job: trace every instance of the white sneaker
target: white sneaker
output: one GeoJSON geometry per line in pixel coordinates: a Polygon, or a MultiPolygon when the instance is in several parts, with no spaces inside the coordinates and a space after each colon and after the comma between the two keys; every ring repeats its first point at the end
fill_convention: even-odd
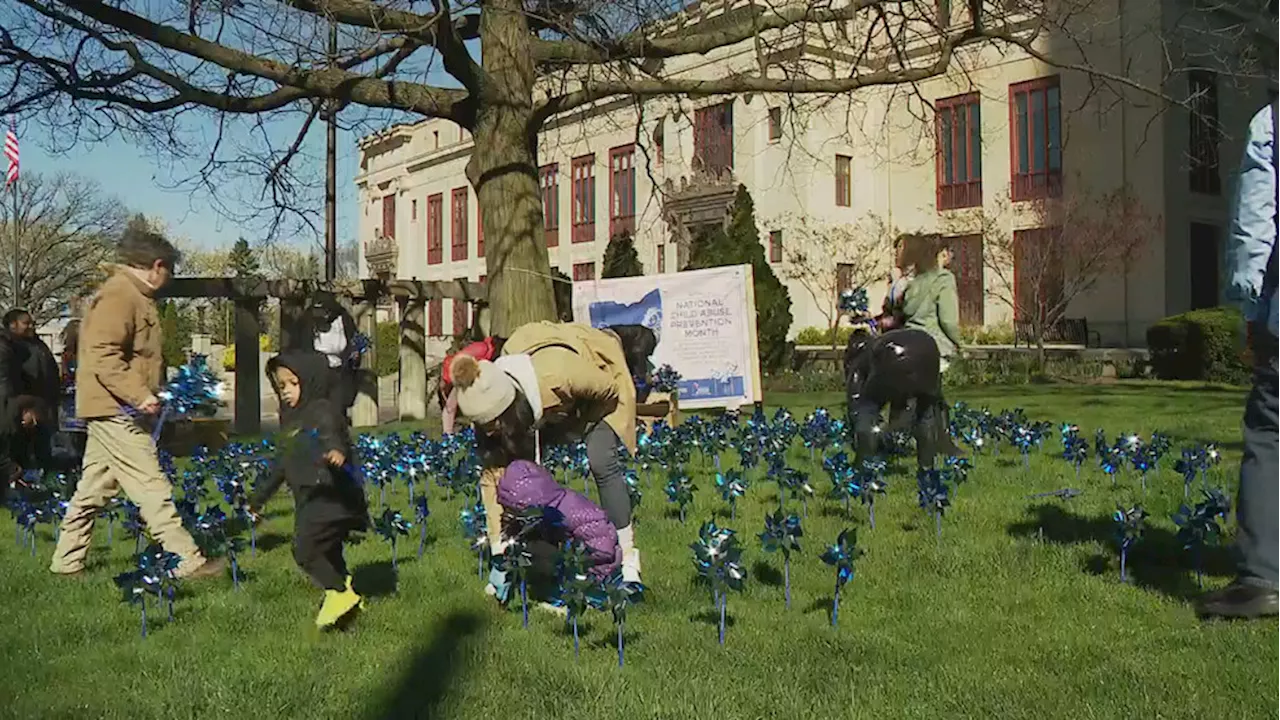
{"type": "Polygon", "coordinates": [[[568,608],[562,605],[556,605],[546,602],[538,602],[535,606],[543,611],[566,619],[568,615],[568,608]]]}
{"type": "Polygon", "coordinates": [[[486,584],[484,591],[484,595],[491,597],[496,597],[497,593],[496,587],[492,584],[486,584]]]}
{"type": "Polygon", "coordinates": [[[622,565],[622,577],[624,582],[633,583],[641,583],[641,571],[640,554],[638,550],[633,549],[624,554],[622,565]]]}

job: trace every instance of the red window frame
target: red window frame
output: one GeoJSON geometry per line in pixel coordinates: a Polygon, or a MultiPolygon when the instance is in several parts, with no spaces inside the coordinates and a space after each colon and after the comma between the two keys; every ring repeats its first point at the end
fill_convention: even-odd
{"type": "Polygon", "coordinates": [[[443,196],[440,192],[427,198],[427,260],[429,265],[441,264],[443,260],[443,196]]]}
{"type": "Polygon", "coordinates": [[[835,203],[837,207],[851,207],[852,192],[851,183],[851,176],[852,160],[851,156],[836,154],[835,159],[835,203]]]}
{"type": "Polygon", "coordinates": [[[774,263],[781,263],[783,260],[783,235],[781,230],[774,230],[769,232],[768,240],[769,248],[769,262],[774,263]]]}
{"type": "Polygon", "coordinates": [[[463,187],[453,189],[451,200],[451,261],[464,261],[468,259],[469,251],[469,241],[468,224],[469,220],[468,207],[468,189],[463,187]]]}
{"type": "Polygon", "coordinates": [[[1191,106],[1189,136],[1189,188],[1191,192],[1213,196],[1221,195],[1220,150],[1221,133],[1219,121],[1219,95],[1217,74],[1207,70],[1196,70],[1188,73],[1189,102],[1191,106]]]}
{"type": "Polygon", "coordinates": [[[981,327],[985,320],[985,287],[983,255],[984,251],[984,239],[982,234],[972,234],[944,238],[952,256],[949,268],[956,278],[960,322],[962,326],[981,327]]]}
{"type": "MultiPolygon", "coordinates": [[[[463,300],[455,299],[451,301],[452,303],[452,333],[454,337],[460,337],[466,334],[469,322],[469,303],[463,300]]],[[[466,277],[459,280],[465,281],[466,277]]]]}
{"type": "Polygon", "coordinates": [[[657,260],[656,264],[658,273],[666,273],[666,249],[665,244],[659,243],[657,246],[657,260]]]}
{"type": "Polygon", "coordinates": [[[768,141],[775,142],[780,140],[782,136],[782,112],[780,107],[772,107],[768,109],[768,141]]]}
{"type": "Polygon", "coordinates": [[[656,164],[661,166],[664,161],[665,149],[665,118],[659,118],[655,126],[652,136],[652,142],[654,149],[654,159],[656,164]]]}
{"type": "Polygon", "coordinates": [[[392,239],[396,239],[396,198],[395,194],[389,194],[382,197],[382,236],[392,239]]]}
{"type": "Polygon", "coordinates": [[[588,281],[595,280],[596,276],[595,262],[586,262],[584,263],[575,263],[572,267],[573,281],[588,281]]]}
{"type": "Polygon", "coordinates": [[[938,211],[981,206],[983,198],[982,184],[981,125],[980,95],[976,92],[937,100],[935,104],[936,176],[936,198],[938,211]]]}
{"type": "Polygon", "coordinates": [[[483,219],[483,212],[479,204],[478,195],[476,199],[477,213],[477,257],[483,258],[485,255],[485,245],[483,219]]]}
{"type": "Polygon", "coordinates": [[[595,155],[591,154],[574,158],[571,162],[571,171],[573,195],[572,202],[572,243],[592,242],[595,238],[595,182],[594,169],[595,155]]]}
{"type": "Polygon", "coordinates": [[[1055,75],[1009,85],[1009,111],[1011,154],[1011,195],[1014,202],[1050,197],[1060,197],[1062,190],[1062,144],[1061,101],[1059,77],[1055,75]]]}
{"type": "Polygon", "coordinates": [[[734,167],[733,124],[733,101],[726,101],[715,105],[696,109],[694,120],[694,169],[716,176],[732,172],[734,167]]]}
{"type": "Polygon", "coordinates": [[[428,336],[433,337],[438,337],[443,336],[443,300],[440,298],[434,298],[428,301],[428,336]]]}
{"type": "Polygon", "coordinates": [[[553,163],[541,167],[539,172],[542,197],[544,228],[544,237],[547,248],[558,247],[559,230],[558,163],[553,163]]]}
{"type": "Polygon", "coordinates": [[[613,148],[609,152],[610,237],[614,237],[624,233],[634,235],[636,196],[635,177],[635,147],[633,143],[613,148]]]}

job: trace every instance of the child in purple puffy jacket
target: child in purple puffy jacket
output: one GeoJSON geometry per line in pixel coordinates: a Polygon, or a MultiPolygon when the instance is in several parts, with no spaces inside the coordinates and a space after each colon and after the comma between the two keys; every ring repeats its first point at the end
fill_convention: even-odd
{"type": "MultiPolygon", "coordinates": [[[[577,540],[585,546],[592,565],[587,571],[595,580],[603,579],[619,567],[622,557],[616,530],[603,510],[586,497],[559,485],[549,471],[536,463],[518,459],[509,465],[498,483],[497,492],[498,500],[505,511],[516,513],[531,507],[543,507],[555,511],[558,523],[543,527],[530,544],[534,545],[545,544],[542,549],[530,547],[535,556],[544,554],[552,548],[558,548],[570,540],[577,540]]],[[[535,562],[535,571],[540,563],[535,562]]]]}

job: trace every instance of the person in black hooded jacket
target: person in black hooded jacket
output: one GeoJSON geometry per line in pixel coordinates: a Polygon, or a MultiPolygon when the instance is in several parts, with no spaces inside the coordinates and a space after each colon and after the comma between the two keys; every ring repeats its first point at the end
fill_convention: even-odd
{"type": "Polygon", "coordinates": [[[295,500],[295,561],[326,594],[315,623],[319,628],[331,627],[363,602],[354,591],[342,551],[350,533],[369,528],[368,505],[363,491],[350,470],[351,446],[345,413],[333,402],[330,384],[332,373],[323,354],[308,349],[285,352],[267,362],[267,374],[280,400],[281,429],[277,439],[278,453],[273,471],[251,499],[250,505],[255,515],[282,483],[287,483],[295,500]]]}

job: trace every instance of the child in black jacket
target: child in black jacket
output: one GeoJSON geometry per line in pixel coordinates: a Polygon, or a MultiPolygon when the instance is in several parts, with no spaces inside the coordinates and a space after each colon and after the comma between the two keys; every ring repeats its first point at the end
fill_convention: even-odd
{"type": "Polygon", "coordinates": [[[268,481],[256,490],[250,504],[257,512],[283,482],[288,484],[295,501],[295,561],[325,592],[325,600],[315,621],[319,628],[331,627],[363,602],[353,589],[343,555],[343,546],[350,533],[369,528],[367,500],[349,468],[351,449],[346,420],[342,412],[331,400],[330,369],[323,354],[314,351],[299,350],[282,353],[267,363],[267,373],[280,401],[281,427],[276,465],[268,481]]]}

